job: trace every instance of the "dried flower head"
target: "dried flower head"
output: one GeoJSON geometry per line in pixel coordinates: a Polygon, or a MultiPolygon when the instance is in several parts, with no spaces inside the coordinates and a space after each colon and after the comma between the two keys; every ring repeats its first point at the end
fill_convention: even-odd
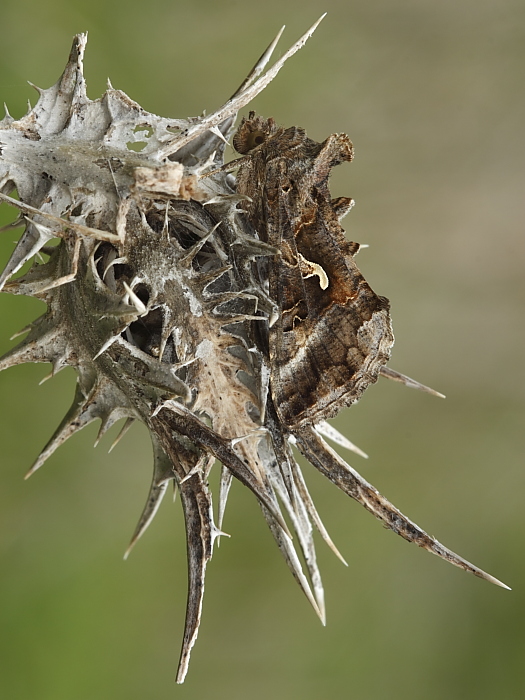
{"type": "MultiPolygon", "coordinates": [[[[27,328],[27,337],[0,359],[0,370],[25,362],[51,362],[54,374],[66,366],[74,367],[78,376],[73,405],[27,474],[33,474],[66,439],[97,418],[101,421],[99,438],[119,419],[126,419],[119,438],[136,419],[148,426],[154,450],[153,482],[128,552],[149,525],[170,482],[179,490],[186,523],[189,581],[186,623],[177,681],[183,682],[200,621],[205,572],[221,527],[232,476],[253,491],[277,543],[294,576],[323,623],[325,616],[322,582],[316,562],[312,524],[342,560],[319,518],[291,448],[294,442],[312,464],[398,534],[474,574],[503,586],[495,579],[448,550],[405,517],[325,443],[321,434],[348,449],[359,450],[326,422],[345,402],[294,423],[276,404],[276,375],[271,328],[283,320],[270,280],[281,253],[249,215],[254,199],[248,192],[249,168],[260,145],[280,132],[271,120],[238,135],[237,149],[247,154],[240,170],[240,185],[223,165],[224,148],[238,112],[273,79],[286,60],[301,47],[317,27],[317,22],[272,68],[263,73],[280,33],[230,100],[212,115],[187,120],[162,118],[149,113],[112,85],[99,100],[88,100],[81,64],[87,35],[76,35],[65,71],[55,86],[39,92],[37,105],[18,121],[7,114],[0,124],[0,198],[18,208],[20,218],[10,227],[25,226],[21,237],[0,278],[0,288],[9,293],[33,296],[47,303],[47,311],[27,328]],[[207,479],[215,460],[222,464],[217,518],[215,522],[207,479]],[[34,263],[23,276],[14,277],[30,259],[34,263]],[[304,555],[306,574],[295,547],[304,555]]],[[[380,373],[409,385],[422,387],[385,366],[393,340],[385,305],[377,308],[379,360],[362,374],[358,396],[380,373]]],[[[300,255],[298,272],[323,290],[334,288],[321,263],[300,255]]],[[[334,155],[321,178],[319,207],[328,202],[328,170],[339,161],[334,155]]],[[[330,211],[340,218],[351,206],[349,199],[333,200],[330,211]]],[[[358,251],[338,238],[342,253],[349,259],[358,251]]],[[[374,346],[372,331],[362,342],[374,346]]]]}

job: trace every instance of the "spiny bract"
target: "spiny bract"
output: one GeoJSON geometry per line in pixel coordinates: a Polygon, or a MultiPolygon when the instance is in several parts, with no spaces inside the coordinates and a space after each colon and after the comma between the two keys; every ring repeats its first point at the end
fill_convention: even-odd
{"type": "MultiPolygon", "coordinates": [[[[0,287],[9,293],[34,296],[46,302],[48,311],[29,326],[27,338],[0,359],[0,369],[26,362],[51,362],[54,372],[71,365],[79,373],[73,405],[29,472],[33,473],[71,435],[96,419],[101,419],[100,436],[121,418],[126,419],[121,435],[135,419],[144,422],[150,431],[154,452],[154,473],[150,491],[130,547],[137,541],[151,521],[171,480],[178,486],[185,515],[189,577],[186,623],[177,681],[183,682],[200,620],[206,566],[220,530],[232,475],[253,491],[288,566],[322,621],[325,616],[322,583],[316,562],[312,523],[339,557],[315,509],[289,444],[296,440],[269,410],[269,362],[254,325],[267,324],[276,314],[260,260],[269,259],[277,252],[258,238],[244,216],[234,177],[221,169],[225,144],[238,111],[263,89],[316,29],[317,23],[279,60],[262,75],[279,36],[268,48],[234,96],[220,109],[209,116],[186,120],[161,118],[149,113],[112,85],[99,100],[88,100],[81,66],[87,35],[76,35],[66,69],[56,85],[40,92],[37,105],[18,121],[7,114],[0,124],[0,198],[19,208],[20,217],[10,228],[23,224],[25,229],[0,278],[0,287]],[[207,477],[215,459],[222,464],[217,522],[215,526],[207,477]],[[306,563],[306,577],[279,505],[283,505],[306,563]],[[12,278],[31,258],[35,262],[25,275],[12,278]],[[8,197],[16,190],[19,200],[8,197]]],[[[318,469],[397,533],[482,578],[499,582],[440,545],[398,511],[324,443],[320,433],[353,450],[354,446],[327,423],[309,427],[309,437],[297,446],[318,469]]],[[[403,376],[386,369],[386,374],[410,384],[403,376]]]]}

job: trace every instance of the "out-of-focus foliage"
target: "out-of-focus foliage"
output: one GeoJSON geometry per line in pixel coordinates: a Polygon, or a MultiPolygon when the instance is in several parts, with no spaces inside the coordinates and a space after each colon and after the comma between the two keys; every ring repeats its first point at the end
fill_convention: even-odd
{"type": "MultiPolygon", "coordinates": [[[[185,117],[218,107],[234,90],[282,23],[287,23],[285,47],[327,9],[328,15],[314,36],[255,103],[257,111],[286,125],[299,124],[317,141],[336,131],[347,131],[356,148],[356,161],[335,174],[332,191],[355,197],[357,205],[345,221],[349,238],[371,245],[359,255],[359,265],[376,291],[390,297],[397,340],[391,365],[447,394],[446,402],[383,381],[370,390],[359,405],[342,413],[336,426],[370,454],[368,463],[350,459],[378,488],[440,540],[515,588],[512,594],[472,578],[382,531],[374,519],[311,471],[306,473],[320,512],[350,566],[348,571],[318,543],[327,594],[328,627],[322,629],[290,578],[249,492],[236,485],[224,526],[233,538],[223,542],[211,565],[203,626],[186,686],[176,689],[173,682],[185,601],[185,552],[180,504],[166,505],[127,563],[121,559],[149,484],[151,459],[146,431],[134,429],[108,457],[112,434],[92,451],[96,425],[71,440],[27,483],[21,478],[71,402],[75,374],[66,371],[39,387],[48,366],[17,367],[0,375],[0,563],[1,695],[13,699],[64,700],[171,698],[302,698],[351,696],[360,700],[514,698],[524,694],[524,507],[523,431],[524,403],[523,232],[525,7],[516,0],[320,2],[164,2],[3,1],[0,50],[0,96],[18,118],[34,95],[25,80],[47,88],[59,77],[74,33],[90,31],[85,71],[92,99],[103,93],[107,77],[147,109],[166,116],[185,117]]],[[[37,301],[0,296],[0,351],[10,347],[9,337],[41,312],[37,301]]],[[[9,231],[0,238],[0,262],[7,260],[14,235],[9,231]]],[[[14,212],[1,208],[2,224],[14,217],[14,212]]]]}

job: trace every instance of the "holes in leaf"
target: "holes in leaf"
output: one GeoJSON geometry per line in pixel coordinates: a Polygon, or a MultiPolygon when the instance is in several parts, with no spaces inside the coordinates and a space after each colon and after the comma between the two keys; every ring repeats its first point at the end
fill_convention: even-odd
{"type": "Polygon", "coordinates": [[[131,141],[126,143],[128,150],[136,152],[140,152],[146,147],[147,143],[142,141],[138,141],[132,142],[131,141]]]}
{"type": "Polygon", "coordinates": [[[127,148],[132,151],[139,152],[143,150],[147,145],[147,140],[152,136],[153,132],[152,128],[149,124],[145,123],[136,126],[133,130],[133,133],[140,135],[140,140],[133,141],[127,142],[127,148]]]}
{"type": "Polygon", "coordinates": [[[133,129],[133,133],[139,133],[144,136],[144,138],[148,139],[152,136],[153,132],[153,128],[147,123],[142,124],[138,125],[133,129]]]}

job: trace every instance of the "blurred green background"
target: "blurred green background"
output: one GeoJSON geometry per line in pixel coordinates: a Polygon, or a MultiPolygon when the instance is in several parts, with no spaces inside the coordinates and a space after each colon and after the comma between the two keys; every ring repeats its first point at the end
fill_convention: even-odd
{"type": "MultiPolygon", "coordinates": [[[[319,542],[319,556],[326,587],[328,626],[323,629],[286,569],[251,493],[235,484],[224,527],[233,537],[223,542],[210,565],[201,631],[185,686],[175,687],[174,678],[183,627],[186,590],[185,542],[180,505],[167,502],[127,563],[121,559],[146,496],[152,467],[147,431],[136,426],[108,457],[115,430],[94,450],[95,424],[65,444],[28,483],[21,479],[73,399],[74,373],[68,370],[39,387],[48,366],[17,367],[0,375],[1,486],[0,491],[0,695],[10,700],[305,699],[351,697],[357,700],[525,698],[524,436],[524,110],[525,6],[521,0],[236,1],[68,1],[3,0],[1,13],[0,95],[16,118],[36,96],[25,80],[48,88],[65,66],[73,33],[89,30],[86,70],[89,96],[102,94],[107,77],[152,113],[184,117],[215,109],[229,97],[282,24],[288,25],[279,50],[284,51],[324,10],[329,13],[315,34],[253,105],[284,125],[302,124],[317,141],[336,131],[347,131],[356,147],[356,160],[333,174],[333,195],[352,195],[358,204],[344,222],[350,239],[370,244],[357,261],[375,291],[390,297],[397,340],[391,366],[446,393],[446,402],[381,380],[358,405],[342,413],[335,424],[371,456],[367,462],[353,455],[349,461],[401,509],[442,542],[515,588],[511,593],[476,579],[384,531],[376,520],[306,466],[306,477],[325,523],[350,565],[348,570],[319,542]]],[[[8,338],[43,310],[36,300],[0,296],[0,351],[11,348],[8,338]]],[[[8,260],[13,234],[1,236],[0,263],[8,260]]],[[[15,215],[2,206],[3,222],[15,215]]]]}

